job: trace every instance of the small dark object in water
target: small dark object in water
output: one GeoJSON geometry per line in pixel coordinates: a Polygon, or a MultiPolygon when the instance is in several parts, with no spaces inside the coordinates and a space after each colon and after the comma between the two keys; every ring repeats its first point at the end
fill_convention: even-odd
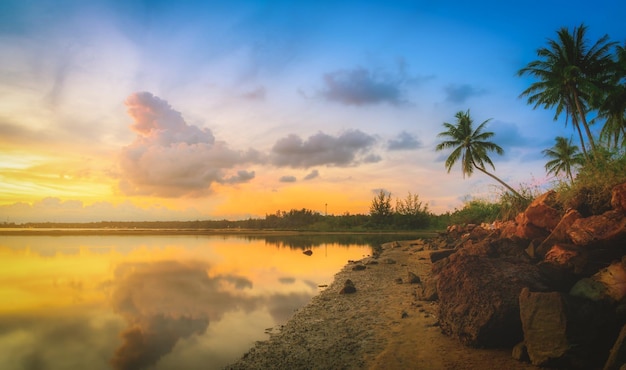
{"type": "Polygon", "coordinates": [[[312,253],[312,250],[307,250],[302,253],[309,256],[312,255],[313,251],[312,253]]]}

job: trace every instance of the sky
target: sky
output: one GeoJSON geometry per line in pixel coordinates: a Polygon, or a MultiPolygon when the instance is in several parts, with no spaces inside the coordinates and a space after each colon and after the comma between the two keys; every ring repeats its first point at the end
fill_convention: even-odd
{"type": "Polygon", "coordinates": [[[434,151],[443,122],[454,122],[455,112],[469,110],[476,124],[491,119],[486,129],[495,133],[493,140],[505,150],[504,156],[492,155],[496,175],[514,187],[545,188],[556,179],[546,175],[541,151],[553,145],[555,136],[574,136],[564,117],[554,122],[554,111],[535,109],[519,96],[534,80],[516,75],[560,28],[586,24],[592,41],[608,33],[612,41],[626,41],[626,3],[617,0],[579,1],[506,2],[500,1],[231,1],[1,0],[0,9],[0,222],[81,222],[102,221],[236,219],[265,216],[278,210],[307,209],[327,214],[368,213],[373,198],[381,189],[390,193],[394,201],[415,193],[435,214],[454,210],[470,199],[493,199],[502,189],[488,177],[479,173],[464,178],[458,165],[448,174],[444,164],[447,153],[434,151]]]}

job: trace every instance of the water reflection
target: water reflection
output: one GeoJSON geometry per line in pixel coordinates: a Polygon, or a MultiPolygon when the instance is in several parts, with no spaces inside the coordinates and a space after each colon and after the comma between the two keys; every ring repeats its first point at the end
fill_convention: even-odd
{"type": "Polygon", "coordinates": [[[369,245],[272,238],[185,236],[145,236],[137,237],[109,236],[87,237],[6,236],[0,243],[0,369],[131,369],[220,368],[239,357],[256,341],[266,338],[265,329],[287,321],[296,309],[306,304],[319,290],[318,285],[331,283],[333,275],[348,261],[370,253],[369,245]],[[313,250],[311,257],[302,254],[302,247],[313,250]]]}

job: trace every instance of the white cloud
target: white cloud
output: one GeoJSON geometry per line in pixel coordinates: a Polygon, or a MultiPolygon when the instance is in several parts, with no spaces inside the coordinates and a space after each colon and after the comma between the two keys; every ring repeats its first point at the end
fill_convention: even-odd
{"type": "Polygon", "coordinates": [[[120,160],[122,179],[119,184],[120,189],[127,195],[153,195],[166,197],[187,196],[200,196],[209,193],[212,183],[232,184],[250,180],[254,177],[254,172],[239,169],[235,174],[228,174],[236,167],[260,161],[260,154],[252,149],[246,152],[231,150],[225,142],[217,141],[209,129],[187,124],[180,113],[172,108],[167,102],[147,92],[131,94],[126,101],[128,112],[135,122],[130,126],[137,134],[135,141],[122,149],[120,160]]]}

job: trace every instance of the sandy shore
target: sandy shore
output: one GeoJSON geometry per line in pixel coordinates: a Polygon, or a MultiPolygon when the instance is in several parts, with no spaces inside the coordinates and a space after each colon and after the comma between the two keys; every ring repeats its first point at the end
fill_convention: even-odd
{"type": "Polygon", "coordinates": [[[421,251],[421,247],[409,241],[385,244],[378,260],[369,258],[346,265],[336,276],[332,284],[312,300],[310,304],[296,312],[291,320],[284,326],[272,329],[268,340],[259,342],[236,363],[230,365],[225,369],[482,369],[537,369],[530,365],[513,360],[509,350],[484,350],[468,348],[453,339],[443,335],[438,326],[436,302],[419,301],[416,293],[420,285],[408,283],[408,273],[413,272],[423,280],[430,274],[431,266],[429,257],[430,251],[421,251]],[[352,280],[357,290],[355,294],[339,294],[347,279],[352,280]],[[354,270],[357,265],[366,266],[364,270],[354,270]]]}

